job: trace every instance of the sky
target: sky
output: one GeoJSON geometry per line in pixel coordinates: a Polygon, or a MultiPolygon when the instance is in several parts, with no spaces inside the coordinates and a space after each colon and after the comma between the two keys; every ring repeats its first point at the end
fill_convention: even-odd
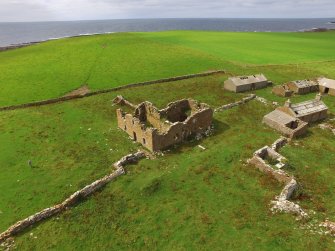
{"type": "Polygon", "coordinates": [[[310,18],[335,17],[335,0],[0,0],[0,22],[52,21],[81,20],[120,19],[139,18],[246,18],[310,18]]]}

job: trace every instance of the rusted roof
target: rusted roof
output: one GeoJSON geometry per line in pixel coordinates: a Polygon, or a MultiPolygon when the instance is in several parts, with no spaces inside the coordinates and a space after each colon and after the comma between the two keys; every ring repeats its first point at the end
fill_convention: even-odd
{"type": "Polygon", "coordinates": [[[292,81],[292,83],[293,83],[299,88],[304,88],[313,86],[317,85],[317,83],[313,81],[309,80],[295,80],[297,81],[292,81]]]}
{"type": "Polygon", "coordinates": [[[294,111],[297,116],[298,117],[307,115],[312,114],[326,110],[328,110],[328,107],[320,100],[318,100],[314,99],[316,100],[311,100],[291,105],[291,109],[294,111]]]}

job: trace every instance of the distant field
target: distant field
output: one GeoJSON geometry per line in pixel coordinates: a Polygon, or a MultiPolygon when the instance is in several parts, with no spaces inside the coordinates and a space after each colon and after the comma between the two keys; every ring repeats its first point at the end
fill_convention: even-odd
{"type": "Polygon", "coordinates": [[[293,78],[288,72],[297,72],[302,68],[299,77],[324,75],[335,78],[334,62],[335,58],[334,40],[335,32],[315,33],[244,33],[177,31],[171,32],[139,33],[123,33],[66,39],[44,43],[16,50],[0,52],[0,106],[18,104],[61,96],[74,89],[86,84],[93,90],[114,87],[131,83],[215,69],[226,69],[235,74],[241,74],[260,71],[271,72],[270,76],[275,82],[293,78]],[[269,71],[254,65],[266,65],[269,64],[295,64],[286,66],[277,66],[269,71]],[[302,63],[321,61],[316,63],[306,64],[302,63]]]}
{"type": "MultiPolygon", "coordinates": [[[[300,224],[291,215],[271,214],[268,203],[280,192],[282,186],[253,168],[243,166],[243,162],[257,149],[274,141],[280,135],[261,123],[262,116],[273,109],[255,100],[247,104],[215,115],[215,135],[198,142],[191,142],[176,148],[154,160],[144,160],[127,168],[128,173],[76,207],[29,230],[15,239],[18,250],[71,250],[75,249],[90,250],[127,250],[131,249],[162,250],[217,250],[224,247],[230,250],[327,250],[333,249],[333,239],[312,234],[299,228],[300,224]],[[208,149],[202,152],[197,144],[202,145],[208,149]]],[[[161,108],[173,100],[189,97],[205,102],[215,107],[241,99],[244,95],[227,92],[222,89],[225,74],[215,76],[192,79],[167,84],[130,89],[54,105],[0,113],[0,198],[0,231],[5,230],[9,225],[22,218],[62,200],[79,188],[110,172],[112,163],[127,153],[136,151],[140,146],[132,142],[125,133],[117,129],[115,108],[110,101],[120,93],[135,104],[148,99],[161,108]],[[27,162],[30,158],[35,168],[29,168],[27,162]]],[[[307,209],[313,209],[321,219],[327,214],[330,218],[335,210],[333,190],[334,179],[330,174],[334,168],[331,164],[334,157],[334,140],[331,133],[314,127],[303,141],[299,140],[284,148],[283,152],[289,159],[298,178],[306,188],[306,197],[299,201],[307,209]],[[316,149],[327,146],[327,151],[321,155],[316,149]],[[306,147],[294,146],[296,142],[306,147]],[[312,174],[317,170],[317,176],[312,174]]],[[[335,114],[334,100],[329,96],[325,101],[331,108],[331,112],[335,114]]],[[[312,95],[293,97],[293,102],[309,99],[312,95]]],[[[265,96],[271,88],[256,92],[265,96]]],[[[273,99],[282,102],[284,98],[273,99]]]]}

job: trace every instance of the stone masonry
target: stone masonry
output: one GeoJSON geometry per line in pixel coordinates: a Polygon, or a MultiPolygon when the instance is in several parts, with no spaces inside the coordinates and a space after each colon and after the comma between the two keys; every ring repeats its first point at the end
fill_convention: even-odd
{"type": "Polygon", "coordinates": [[[200,134],[204,134],[211,128],[213,115],[213,111],[207,104],[201,103],[191,99],[185,99],[169,103],[166,108],[160,110],[151,103],[146,101],[134,107],[132,104],[120,96],[119,96],[113,101],[116,103],[127,107],[124,108],[133,111],[127,113],[122,110],[124,109],[117,109],[117,113],[118,127],[128,133],[129,136],[135,141],[140,143],[149,150],[154,152],[166,149],[171,146],[182,142],[188,139],[196,136],[200,134]]]}

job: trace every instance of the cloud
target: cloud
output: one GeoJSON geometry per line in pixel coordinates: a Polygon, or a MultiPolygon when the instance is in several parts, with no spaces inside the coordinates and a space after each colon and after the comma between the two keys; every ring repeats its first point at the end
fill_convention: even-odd
{"type": "Polygon", "coordinates": [[[27,21],[50,20],[76,20],[99,19],[132,18],[163,18],[174,17],[178,18],[189,17],[237,17],[241,18],[246,17],[262,18],[277,17],[331,17],[335,8],[335,0],[280,0],[210,0],[206,1],[202,0],[101,0],[0,0],[0,21],[27,21]]]}

